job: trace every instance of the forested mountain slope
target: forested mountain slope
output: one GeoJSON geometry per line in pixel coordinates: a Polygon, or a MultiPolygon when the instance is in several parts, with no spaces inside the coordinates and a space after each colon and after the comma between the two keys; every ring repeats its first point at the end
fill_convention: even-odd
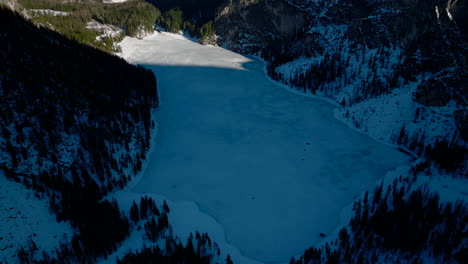
{"type": "Polygon", "coordinates": [[[82,244],[82,252],[73,253],[84,259],[90,260],[110,250],[128,234],[128,221],[122,217],[116,204],[109,202],[99,202],[110,190],[123,187],[141,168],[141,161],[149,148],[151,125],[150,110],[158,105],[155,77],[149,70],[130,65],[121,59],[98,50],[69,40],[55,32],[36,26],[14,13],[2,7],[0,11],[0,107],[0,168],[8,178],[21,182],[38,192],[39,196],[50,200],[50,210],[56,214],[58,220],[68,220],[78,231],[76,235],[82,244]]]}
{"type": "Polygon", "coordinates": [[[22,10],[33,22],[56,31],[69,38],[107,51],[118,51],[116,43],[120,41],[126,36],[135,37],[143,37],[149,33],[153,32],[155,21],[159,19],[161,14],[158,9],[142,0],[137,0],[120,3],[108,3],[96,0],[76,1],[46,0],[17,0],[21,6],[17,8],[22,10]]]}
{"type": "Polygon", "coordinates": [[[162,11],[165,12],[171,9],[176,8],[180,9],[183,13],[186,19],[192,23],[200,25],[213,20],[221,7],[228,1],[225,0],[145,0],[154,5],[162,11]]]}
{"type": "Polygon", "coordinates": [[[32,184],[41,177],[47,178],[55,188],[60,189],[67,181],[77,186],[95,186],[96,195],[101,196],[116,187],[123,186],[138,169],[137,157],[144,156],[149,144],[149,132],[152,126],[150,120],[150,109],[158,105],[155,77],[151,72],[140,67],[130,65],[120,58],[106,54],[96,49],[70,41],[58,34],[32,24],[2,8],[1,39],[1,87],[2,159],[1,166],[12,177],[18,177],[25,182],[32,184]],[[126,168],[118,167],[117,163],[126,163],[126,168]]]}
{"type": "Polygon", "coordinates": [[[439,195],[424,187],[414,187],[418,177],[417,174],[407,178],[401,176],[390,183],[380,185],[371,193],[366,192],[353,206],[354,215],[350,220],[349,225],[341,229],[338,234],[338,238],[318,248],[308,248],[303,255],[296,259],[292,258],[289,264],[322,263],[335,264],[342,263],[434,263],[465,263],[468,259],[468,245],[467,232],[468,208],[465,202],[461,200],[449,201],[442,199],[439,195]]]}

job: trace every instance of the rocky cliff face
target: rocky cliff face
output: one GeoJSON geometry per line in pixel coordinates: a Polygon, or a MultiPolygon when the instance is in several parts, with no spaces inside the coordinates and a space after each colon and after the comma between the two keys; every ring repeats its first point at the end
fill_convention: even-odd
{"type": "Polygon", "coordinates": [[[228,3],[217,16],[215,25],[217,34],[220,35],[218,43],[231,49],[239,52],[248,53],[256,53],[266,48],[268,44],[278,40],[288,39],[292,39],[303,33],[306,23],[306,13],[298,9],[293,7],[283,0],[235,0],[228,3]]]}
{"type": "MultiPolygon", "coordinates": [[[[403,145],[419,153],[425,153],[427,147],[443,141],[466,150],[468,91],[468,5],[465,0],[433,1],[411,0],[313,0],[239,0],[229,2],[216,19],[216,31],[220,36],[220,44],[239,52],[260,54],[268,63],[268,72],[271,77],[292,87],[330,99],[341,105],[335,114],[344,121],[380,140],[403,145]]],[[[461,154],[457,161],[467,164],[467,154],[461,154]]]]}
{"type": "Polygon", "coordinates": [[[23,16],[26,17],[28,17],[28,15],[27,13],[21,6],[17,1],[18,0],[0,0],[0,6],[4,6],[9,9],[19,13],[23,16]]]}

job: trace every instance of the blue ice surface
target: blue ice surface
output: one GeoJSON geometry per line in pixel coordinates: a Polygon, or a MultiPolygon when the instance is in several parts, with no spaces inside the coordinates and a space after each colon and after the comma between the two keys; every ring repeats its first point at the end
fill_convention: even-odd
{"type": "Polygon", "coordinates": [[[354,201],[362,191],[373,189],[377,181],[384,177],[385,173],[400,165],[408,164],[408,156],[349,128],[334,118],[332,112],[334,106],[322,100],[300,96],[290,92],[265,77],[262,61],[253,60],[243,65],[244,70],[204,66],[176,65],[145,65],[157,74],[161,102],[157,115],[159,130],[154,142],[154,149],[142,178],[133,190],[139,192],[151,192],[163,195],[174,201],[182,200],[193,201],[199,205],[200,209],[213,217],[224,227],[228,241],[238,248],[244,255],[265,262],[288,262],[290,258],[321,241],[320,233],[328,234],[339,226],[341,210],[354,201]]]}

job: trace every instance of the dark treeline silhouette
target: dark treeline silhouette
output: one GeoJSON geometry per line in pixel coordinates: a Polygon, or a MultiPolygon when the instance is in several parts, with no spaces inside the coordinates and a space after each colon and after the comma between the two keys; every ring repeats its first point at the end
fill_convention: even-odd
{"type": "MultiPolygon", "coordinates": [[[[179,264],[187,263],[196,264],[211,264],[214,257],[213,253],[219,256],[220,252],[216,243],[212,243],[207,234],[199,234],[198,231],[194,237],[191,233],[185,245],[171,238],[166,239],[165,248],[163,251],[159,246],[150,247],[146,247],[139,251],[135,252],[131,251],[125,255],[122,259],[117,261],[118,264],[133,263],[156,263],[179,264]]],[[[229,254],[226,263],[233,263],[228,261],[230,258],[229,254]]]]}
{"type": "Polygon", "coordinates": [[[200,26],[210,21],[214,21],[219,11],[224,5],[228,0],[166,0],[145,0],[154,5],[163,12],[169,11],[171,9],[180,9],[185,16],[186,20],[196,25],[200,26]]]}
{"type": "Polygon", "coordinates": [[[426,168],[433,164],[440,170],[451,173],[451,175],[463,177],[468,177],[468,151],[464,143],[458,140],[457,134],[455,134],[451,137],[440,139],[441,138],[436,139],[434,143],[425,143],[425,133],[417,133],[410,135],[406,130],[405,126],[403,125],[395,141],[398,144],[406,147],[422,157],[424,157],[432,164],[427,164],[426,168]]]}
{"type": "Polygon", "coordinates": [[[160,16],[156,22],[160,25],[164,27],[168,31],[174,33],[178,33],[182,30],[186,31],[190,36],[199,38],[202,40],[207,39],[213,37],[215,33],[214,28],[212,21],[209,21],[203,24],[197,24],[190,21],[186,16],[181,9],[177,8],[172,8],[172,9],[165,11],[162,16],[160,16]]]}
{"type": "Polygon", "coordinates": [[[468,216],[468,208],[463,201],[449,202],[440,202],[439,196],[423,188],[411,189],[416,177],[406,178],[401,177],[386,188],[382,185],[376,188],[371,197],[367,191],[364,198],[356,202],[353,207],[354,215],[350,221],[350,226],[341,230],[336,241],[321,248],[311,248],[305,251],[304,255],[298,260],[292,259],[289,263],[380,263],[385,262],[385,258],[391,259],[396,257],[401,263],[425,263],[424,257],[433,259],[438,263],[466,263],[468,250],[466,245],[468,216]]]}

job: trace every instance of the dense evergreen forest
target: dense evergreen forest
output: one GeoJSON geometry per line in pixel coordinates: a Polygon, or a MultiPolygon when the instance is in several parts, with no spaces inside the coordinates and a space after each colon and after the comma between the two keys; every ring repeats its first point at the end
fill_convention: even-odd
{"type": "Polygon", "coordinates": [[[181,9],[176,7],[165,11],[161,14],[158,8],[142,0],[130,1],[113,4],[108,4],[98,1],[67,2],[56,0],[19,0],[20,4],[25,8],[30,10],[29,14],[34,22],[48,27],[74,40],[108,51],[119,51],[115,44],[120,41],[126,36],[139,37],[152,32],[156,24],[160,25],[168,30],[169,32],[178,33],[182,30],[191,36],[205,40],[213,37],[215,33],[211,20],[204,23],[193,23],[190,19],[185,17],[181,9]],[[105,34],[99,30],[88,25],[93,20],[105,25],[111,25],[122,29],[123,33],[116,32],[112,34],[109,33],[105,34]],[[51,10],[56,11],[67,12],[62,15],[53,15],[46,12],[36,12],[33,10],[51,10]]]}
{"type": "Polygon", "coordinates": [[[168,31],[174,33],[179,33],[180,31],[184,31],[193,37],[200,38],[200,41],[204,42],[203,41],[213,37],[215,33],[212,21],[209,21],[203,24],[199,25],[193,23],[189,20],[186,19],[181,9],[177,8],[172,8],[164,13],[157,22],[158,24],[162,26],[168,31]]]}
{"type": "Polygon", "coordinates": [[[123,187],[139,168],[149,146],[151,129],[150,110],[158,105],[155,76],[149,70],[130,65],[120,58],[106,54],[96,49],[70,41],[58,34],[44,28],[39,28],[11,11],[2,8],[0,17],[1,47],[0,55],[2,63],[0,67],[1,98],[0,103],[1,142],[0,149],[8,155],[0,161],[0,166],[9,178],[23,183],[50,198],[50,206],[59,221],[68,220],[79,230],[78,237],[87,256],[91,259],[114,248],[116,244],[128,235],[128,222],[121,214],[115,202],[99,201],[112,189],[123,187]],[[122,148],[129,151],[117,155],[122,148]]]}
{"type": "Polygon", "coordinates": [[[101,2],[94,1],[74,2],[68,2],[53,0],[19,0],[20,4],[25,8],[31,10],[36,10],[41,9],[67,12],[67,15],[51,15],[46,13],[34,12],[30,12],[30,16],[34,22],[49,27],[74,40],[109,51],[114,51],[114,42],[120,41],[126,35],[134,37],[139,35],[143,32],[152,32],[156,21],[160,18],[161,14],[159,10],[153,6],[142,1],[132,1],[115,4],[105,4],[101,2]],[[93,20],[103,24],[109,24],[123,29],[124,33],[113,36],[106,35],[99,37],[102,33],[86,25],[93,20]]]}
{"type": "Polygon", "coordinates": [[[291,258],[290,264],[323,263],[331,264],[346,263],[409,263],[413,264],[426,263],[468,263],[468,225],[468,208],[465,202],[460,200],[455,202],[441,202],[438,195],[423,187],[412,187],[419,174],[414,170],[414,175],[410,177],[401,177],[396,179],[385,188],[383,183],[375,189],[371,195],[367,191],[363,198],[354,203],[353,209],[354,213],[348,227],[343,227],[339,233],[338,239],[320,248],[310,248],[298,259],[291,258]]]}
{"type": "Polygon", "coordinates": [[[185,19],[190,22],[197,25],[202,25],[210,21],[214,21],[220,9],[229,1],[225,0],[145,0],[154,5],[162,11],[165,12],[169,11],[171,9],[178,9],[182,11],[185,16],[185,19]]]}
{"type": "MultiPolygon", "coordinates": [[[[219,249],[214,242],[213,244],[207,234],[199,234],[198,231],[194,237],[191,233],[185,245],[172,239],[167,239],[164,246],[165,250],[163,250],[158,246],[150,247],[146,247],[136,252],[131,251],[127,254],[121,260],[117,260],[117,263],[121,264],[140,263],[179,263],[202,264],[208,264],[212,263],[213,257],[213,252],[218,255],[219,249]]],[[[226,264],[231,264],[232,262],[229,255],[226,260],[226,264]]]]}

